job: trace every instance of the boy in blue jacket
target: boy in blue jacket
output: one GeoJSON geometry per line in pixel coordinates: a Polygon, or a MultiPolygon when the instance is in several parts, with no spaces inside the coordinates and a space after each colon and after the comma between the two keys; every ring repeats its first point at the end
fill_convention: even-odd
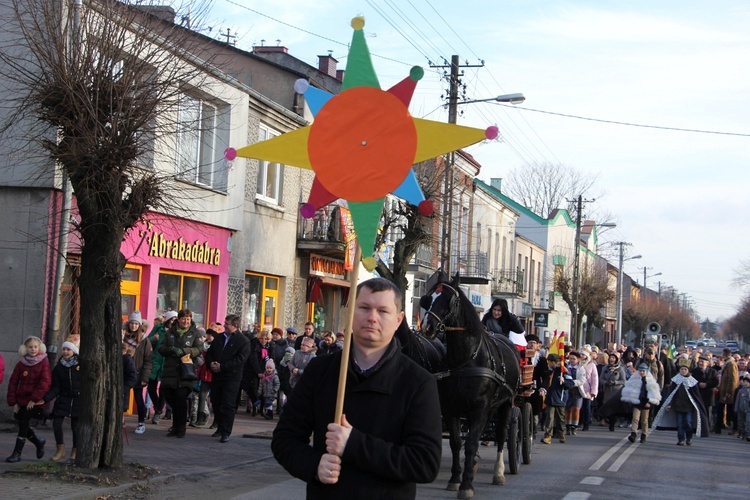
{"type": "Polygon", "coordinates": [[[541,442],[550,445],[553,435],[558,436],[561,443],[565,443],[565,435],[563,431],[564,415],[565,406],[568,398],[568,390],[575,386],[575,382],[569,373],[563,373],[560,364],[560,360],[558,354],[550,354],[546,357],[549,368],[548,376],[545,379],[544,386],[540,389],[540,393],[545,399],[547,415],[546,420],[545,435],[541,442]]]}

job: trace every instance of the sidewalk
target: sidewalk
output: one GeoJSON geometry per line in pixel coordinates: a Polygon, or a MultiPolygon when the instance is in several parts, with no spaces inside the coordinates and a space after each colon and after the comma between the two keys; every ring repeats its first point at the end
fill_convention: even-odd
{"type": "MultiPolygon", "coordinates": [[[[228,443],[219,443],[218,438],[210,438],[213,431],[206,426],[202,428],[188,428],[186,438],[165,437],[171,422],[163,420],[158,426],[147,422],[147,431],[141,435],[134,434],[137,421],[135,416],[126,416],[127,437],[123,442],[123,462],[143,464],[157,470],[161,473],[146,480],[135,480],[111,486],[59,480],[45,480],[41,473],[28,474],[20,471],[30,464],[52,463],[49,459],[56,452],[51,422],[45,427],[36,427],[37,434],[46,439],[44,459],[36,459],[34,446],[27,442],[20,462],[15,464],[5,463],[5,458],[11,454],[14,446],[16,435],[12,424],[0,424],[0,489],[4,498],[93,498],[121,493],[138,484],[152,484],[185,475],[202,474],[228,469],[271,458],[270,445],[267,455],[261,456],[257,453],[249,454],[247,447],[249,440],[243,436],[264,440],[269,440],[277,421],[251,416],[245,413],[243,408],[236,416],[232,435],[228,443]]],[[[66,451],[69,456],[72,443],[69,422],[64,422],[66,451]]]]}

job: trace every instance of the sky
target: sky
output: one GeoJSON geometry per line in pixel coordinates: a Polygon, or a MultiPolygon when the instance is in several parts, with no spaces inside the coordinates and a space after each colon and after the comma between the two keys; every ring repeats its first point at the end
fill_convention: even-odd
{"type": "Polygon", "coordinates": [[[527,102],[515,107],[481,102],[459,106],[458,124],[483,128],[497,124],[503,140],[482,143],[465,149],[483,166],[479,179],[506,178],[512,170],[533,162],[559,163],[596,178],[597,197],[588,209],[612,213],[618,226],[603,234],[601,240],[629,242],[624,257],[643,256],[626,262],[623,271],[642,284],[646,266],[648,288],[671,286],[683,293],[701,318],[727,319],[735,313],[746,293],[730,284],[742,260],[750,260],[750,233],[747,229],[750,180],[750,64],[750,3],[745,0],[576,1],[538,0],[452,2],[444,0],[328,0],[324,2],[233,0],[214,0],[209,16],[213,36],[230,31],[238,47],[250,51],[253,45],[283,45],[295,57],[317,67],[317,56],[330,53],[344,70],[355,15],[365,16],[365,35],[382,89],[387,89],[407,76],[412,65],[426,69],[409,106],[412,116],[447,122],[447,82],[441,69],[429,66],[448,64],[455,53],[469,66],[462,70],[467,100],[484,99],[507,93],[523,92],[527,102]]]}

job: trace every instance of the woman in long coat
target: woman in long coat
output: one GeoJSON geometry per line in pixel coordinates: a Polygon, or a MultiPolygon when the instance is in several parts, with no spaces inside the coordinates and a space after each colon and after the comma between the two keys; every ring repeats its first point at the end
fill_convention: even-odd
{"type": "Polygon", "coordinates": [[[599,379],[599,393],[602,397],[599,409],[599,416],[608,420],[610,431],[614,431],[616,417],[622,412],[619,406],[620,394],[625,384],[627,377],[625,370],[619,361],[619,355],[615,352],[609,354],[608,360],[608,364],[603,367],[601,375],[599,379]]]}

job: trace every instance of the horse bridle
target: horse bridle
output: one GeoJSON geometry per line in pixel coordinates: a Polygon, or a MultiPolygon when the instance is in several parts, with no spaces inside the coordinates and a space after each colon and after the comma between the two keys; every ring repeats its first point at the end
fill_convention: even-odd
{"type": "Polygon", "coordinates": [[[447,288],[453,292],[453,294],[450,300],[448,309],[448,313],[443,319],[432,311],[432,304],[426,314],[435,318],[437,322],[436,329],[437,333],[443,333],[447,331],[465,331],[466,327],[454,327],[446,326],[445,323],[448,319],[458,314],[459,299],[459,295],[457,290],[449,285],[443,283],[440,285],[444,288],[447,288]]]}

